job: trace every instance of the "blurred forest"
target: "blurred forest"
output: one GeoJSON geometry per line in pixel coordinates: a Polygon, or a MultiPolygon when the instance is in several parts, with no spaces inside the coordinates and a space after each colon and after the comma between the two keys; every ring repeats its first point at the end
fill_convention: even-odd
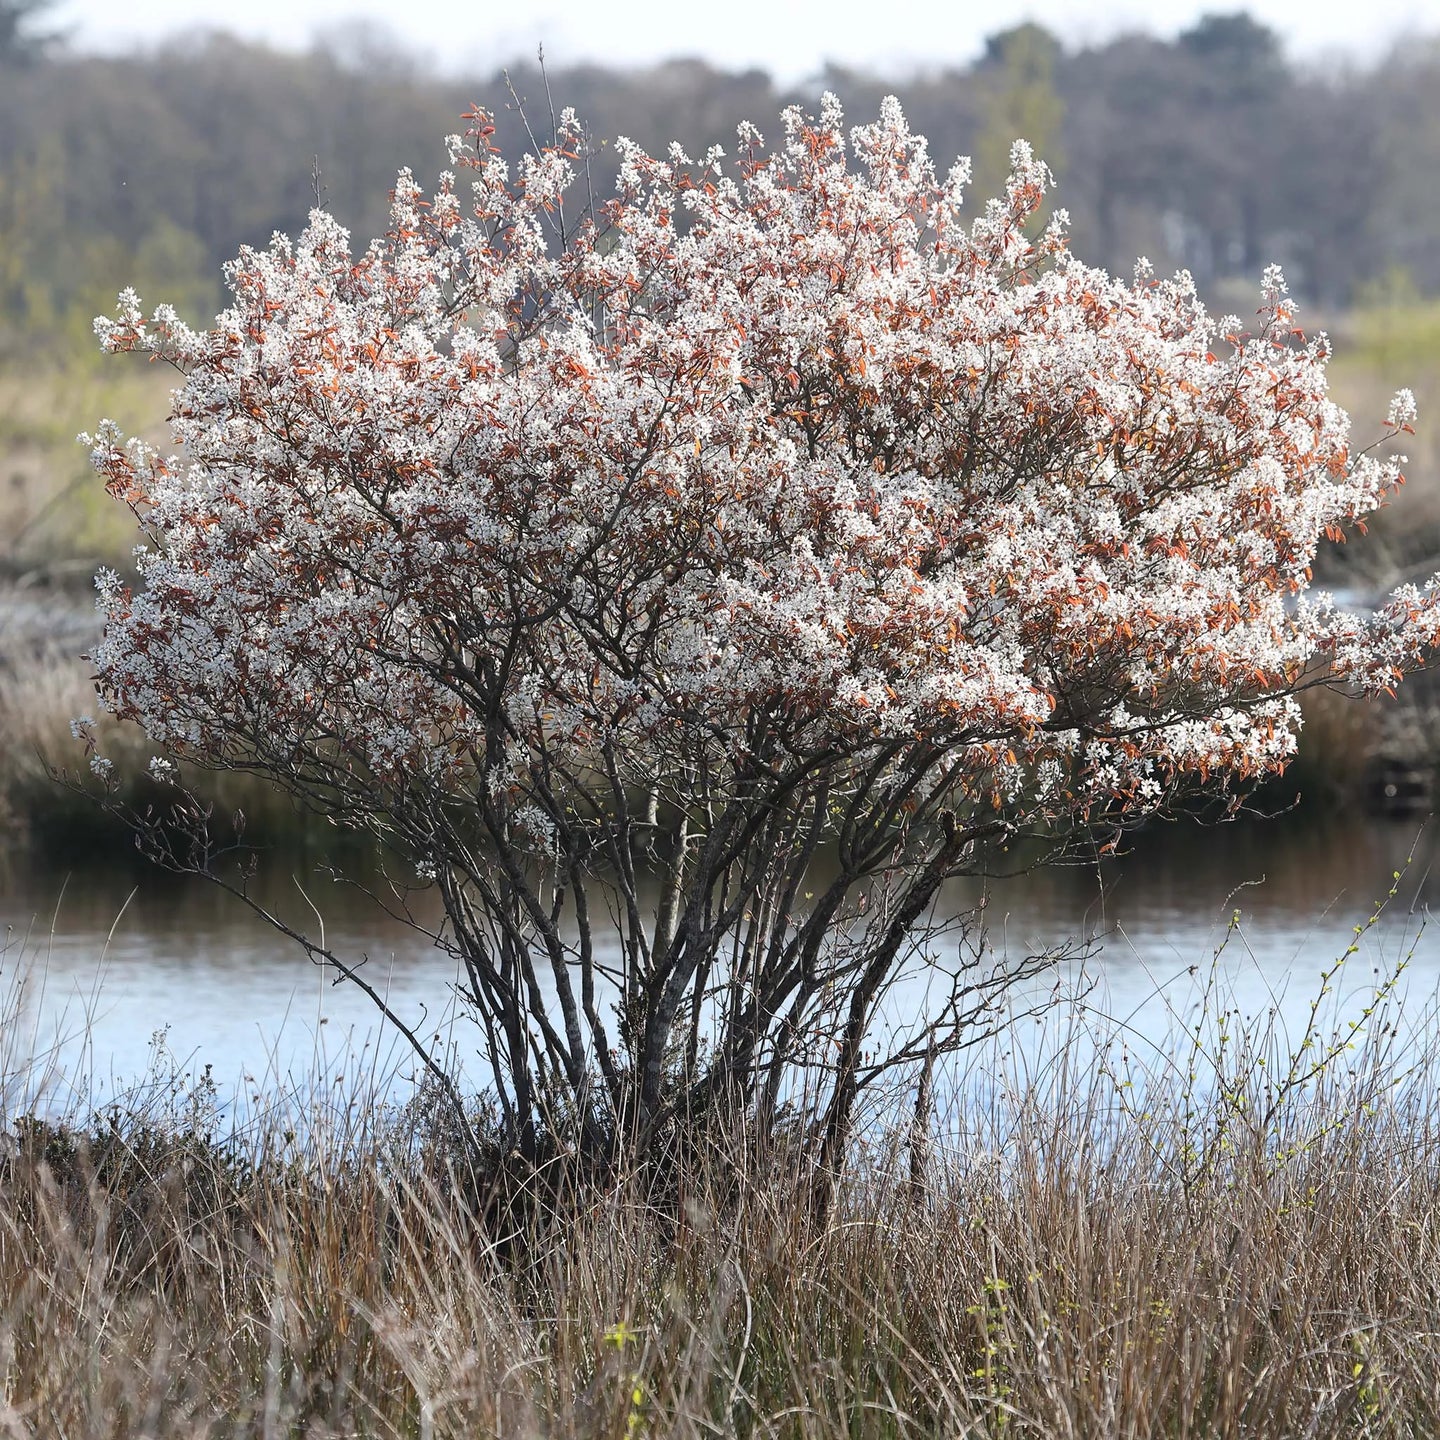
{"type": "Polygon", "coordinates": [[[855,121],[873,117],[883,94],[896,89],[942,170],[960,153],[974,156],[977,199],[995,192],[1012,138],[1024,134],[1055,170],[1078,256],[1126,275],[1141,254],[1162,273],[1185,266],[1217,308],[1250,314],[1264,264],[1281,262],[1308,322],[1348,332],[1357,381],[1343,397],[1377,423],[1392,384],[1411,383],[1423,397],[1439,345],[1440,227],[1440,37],[1413,40],[1373,67],[1314,69],[1288,60],[1282,37],[1243,13],[1209,15],[1172,42],[1137,33],[1075,50],[1034,24],[995,34],[977,61],[895,82],[835,68],[790,91],[761,71],[727,72],[690,58],[638,70],[517,66],[462,78],[434,74],[386,33],[358,23],[330,29],[303,55],[264,48],[216,31],[196,31],[143,51],[107,58],[85,53],[85,36],[50,34],[51,0],[0,0],[0,547],[21,550],[52,524],[45,546],[93,556],[106,550],[102,504],[56,506],[57,487],[83,486],[85,466],[72,435],[104,412],[126,425],[163,412],[163,382],[96,358],[89,322],[128,283],[150,304],[167,299],[191,320],[205,320],[221,305],[220,267],[238,248],[302,226],[317,197],[363,242],[381,230],[396,169],[409,165],[426,185],[446,163],[443,140],[473,101],[501,112],[500,140],[516,153],[527,145],[524,123],[503,111],[520,96],[531,124],[548,126],[550,102],[576,107],[594,135],[593,185],[607,193],[617,134],[657,148],[675,137],[692,149],[733,142],[735,122],[750,117],[773,137],[780,107],[836,90],[855,121]],[[39,383],[45,372],[65,374],[63,387],[39,383]]]}
{"type": "MultiPolygon", "coordinates": [[[[652,148],[677,138],[693,149],[733,142],[735,122],[746,117],[774,132],[780,107],[834,89],[856,120],[872,117],[883,94],[895,89],[942,169],[959,153],[975,157],[977,197],[991,193],[1002,176],[1010,140],[1025,134],[1057,173],[1079,256],[1125,274],[1143,253],[1163,272],[1183,265],[1217,301],[1238,277],[1248,304],[1265,263],[1281,262],[1296,293],[1328,309],[1389,291],[1440,292],[1440,40],[1408,44],[1375,68],[1320,71],[1287,62],[1281,37],[1243,13],[1209,16],[1171,42],[1137,34],[1074,51],[1034,24],[995,35],[978,61],[896,83],[834,68],[795,93],[756,69],[734,74],[684,59],[641,70],[554,68],[547,79],[556,104],[575,105],[601,147],[592,163],[598,191],[609,189],[610,138],[623,133],[652,148]]],[[[426,73],[390,36],[358,24],[329,31],[308,54],[279,53],[215,32],[194,32],[147,51],[106,59],[84,54],[82,33],[67,40],[46,34],[44,0],[0,0],[0,319],[6,348],[32,351],[38,334],[63,339],[126,284],[195,312],[215,309],[220,265],[238,246],[301,227],[314,200],[317,165],[325,204],[363,240],[383,228],[387,191],[402,164],[427,183],[445,163],[443,139],[472,100],[498,110],[511,103],[502,71],[457,79],[426,73]]],[[[508,71],[536,124],[547,112],[544,83],[532,65],[508,71]]],[[[501,125],[501,141],[519,151],[525,131],[517,118],[501,125]]]]}

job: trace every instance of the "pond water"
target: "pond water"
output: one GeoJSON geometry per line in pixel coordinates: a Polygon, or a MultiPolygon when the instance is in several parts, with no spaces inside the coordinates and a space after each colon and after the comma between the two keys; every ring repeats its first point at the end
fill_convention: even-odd
{"type": "MultiPolygon", "coordinates": [[[[202,881],[93,865],[69,874],[16,861],[0,869],[0,999],[0,1083],[9,1082],[11,1107],[35,1093],[103,1099],[154,1068],[193,1078],[209,1067],[222,1096],[278,1094],[323,1078],[328,1085],[378,1074],[393,1092],[414,1067],[367,997],[315,966],[233,897],[202,881]]],[[[986,893],[989,940],[998,955],[1016,957],[1089,935],[1099,948],[1086,965],[1089,1007],[1127,1021],[1133,1034],[1156,1037],[1193,1003],[1217,950],[1225,994],[1246,1014],[1277,1008],[1283,1024],[1299,1026],[1322,969],[1343,953],[1402,871],[1396,895],[1346,966],[1329,1004],[1358,1013],[1376,979],[1408,960],[1404,986],[1416,1011],[1440,986],[1440,932],[1425,928],[1426,904],[1440,884],[1440,836],[1409,822],[1289,819],[1149,833],[1133,839],[1130,854],[1102,866],[1046,870],[1012,880],[957,884],[945,898],[958,912],[986,893]],[[1241,927],[1225,938],[1238,908],[1241,927]]],[[[365,975],[407,1023],[452,1044],[462,1059],[475,1048],[450,1003],[454,963],[357,894],[297,862],[272,861],[261,872],[260,899],[315,935],[322,920],[327,944],[350,963],[365,960],[365,975]]]]}

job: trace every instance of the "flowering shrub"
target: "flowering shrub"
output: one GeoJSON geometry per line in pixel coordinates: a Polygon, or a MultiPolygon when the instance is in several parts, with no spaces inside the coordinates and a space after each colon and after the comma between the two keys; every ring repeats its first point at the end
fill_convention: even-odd
{"type": "MultiPolygon", "coordinates": [[[[1386,689],[1417,662],[1440,628],[1435,596],[1408,589],[1366,618],[1306,594],[1318,543],[1362,522],[1400,480],[1395,462],[1352,451],[1347,417],[1326,398],[1326,341],[1303,338],[1273,269],[1253,333],[1207,316],[1187,278],[1115,280],[1067,254],[1062,213],[1037,230],[1048,172],[1017,142],[1006,194],[963,218],[964,163],[941,180],[894,102],[847,138],[834,99],[812,120],[790,110],[778,154],[741,126],[738,157],[650,156],[624,141],[618,195],[574,213],[582,133],[567,111],[551,144],[509,172],[480,111],[432,197],[401,173],[388,236],[357,256],[331,215],[229,266],[234,304],[203,332],[127,293],[98,333],[109,351],[148,351],[179,368],[170,457],[101,426],[94,463],[145,529],[138,592],[100,576],[106,633],[95,657],[102,703],[143,726],[170,758],[260,771],[347,824],[370,828],[439,889],[511,1133],[523,1147],[562,1119],[627,1121],[646,1134],[678,1108],[725,1102],[773,1113],[799,1064],[817,1133],[841,1143],[858,1093],[886,1064],[962,1043],[1008,977],[951,961],[945,1001],[883,1056],[866,1050],[879,1000],[910,958],[944,959],[916,938],[943,882],[1027,833],[1052,843],[1155,813],[1192,785],[1233,786],[1281,769],[1295,749],[1296,690],[1321,678],[1386,689]],[[610,905],[619,949],[602,953],[592,916],[610,905]]],[[[1413,406],[1402,392],[1388,431],[1408,430],[1413,406]]]]}

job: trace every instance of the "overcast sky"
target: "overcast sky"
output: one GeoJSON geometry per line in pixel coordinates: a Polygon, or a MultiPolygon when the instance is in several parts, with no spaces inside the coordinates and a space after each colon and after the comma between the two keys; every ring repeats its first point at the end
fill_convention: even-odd
{"type": "MultiPolygon", "coordinates": [[[[387,27],[409,48],[447,70],[487,70],[543,46],[557,65],[584,60],[631,65],[677,55],[700,55],[723,67],[761,66],[784,81],[804,80],[828,60],[890,74],[974,59],[986,35],[1029,18],[1045,24],[1072,44],[1103,40],[1119,31],[1140,28],[1171,37],[1206,11],[1241,8],[1231,0],[956,0],[828,0],[822,4],[769,0],[679,0],[433,0],[251,0],[224,6],[187,0],[59,0],[52,12],[80,48],[114,50],[151,42],[188,27],[215,25],[284,47],[304,47],[325,27],[362,17],[387,27]]],[[[1440,0],[1252,0],[1250,12],[1279,31],[1295,58],[1374,60],[1404,35],[1440,32],[1440,0]]]]}

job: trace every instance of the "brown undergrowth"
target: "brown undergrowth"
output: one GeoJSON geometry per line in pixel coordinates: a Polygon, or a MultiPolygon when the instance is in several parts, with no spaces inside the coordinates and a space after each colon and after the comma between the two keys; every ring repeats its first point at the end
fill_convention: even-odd
{"type": "MultiPolygon", "coordinates": [[[[88,1118],[36,1110],[9,1120],[0,1171],[0,1434],[72,1437],[321,1436],[1411,1436],[1440,1429],[1440,1172],[1432,1058],[1400,1034],[1391,977],[1330,1024],[1322,997],[1298,1034],[1267,1014],[1246,1020],[1225,998],[1218,965],[1177,1010],[1164,1044],[1077,1016],[1047,1047],[990,1051],[961,1082],[943,1125],[879,1127],[856,1152],[827,1209],[814,1201],[825,1188],[777,1142],[707,1137],[678,1171],[519,1179],[500,1157],[468,1160],[421,1098],[394,1109],[371,1092],[306,1114],[220,1120],[210,1083],[160,1085],[88,1118]]],[[[1320,976],[1320,992],[1339,992],[1350,953],[1320,976]]]]}

